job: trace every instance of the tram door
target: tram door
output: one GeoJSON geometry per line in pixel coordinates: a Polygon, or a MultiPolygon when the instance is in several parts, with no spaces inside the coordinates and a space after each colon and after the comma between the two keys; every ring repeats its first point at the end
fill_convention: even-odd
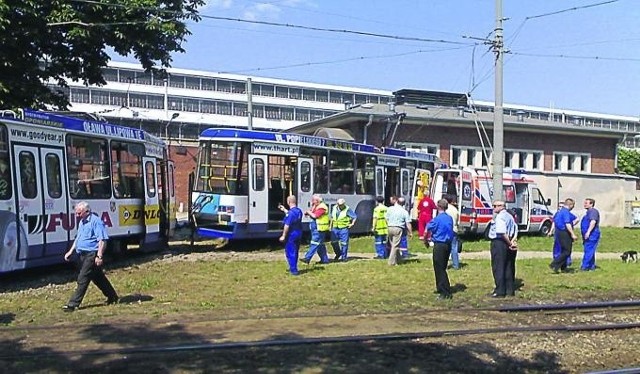
{"type": "Polygon", "coordinates": [[[159,240],[160,232],[160,194],[158,190],[159,185],[157,176],[159,175],[156,170],[158,166],[154,157],[143,157],[144,172],[145,197],[142,208],[143,218],[143,230],[145,230],[145,243],[157,242],[159,240]]]}
{"type": "Polygon", "coordinates": [[[66,251],[70,237],[70,230],[77,226],[70,214],[68,200],[66,192],[66,177],[63,161],[63,150],[58,148],[36,147],[18,145],[14,146],[16,178],[16,191],[19,203],[19,220],[16,226],[16,238],[19,244],[18,260],[58,255],[66,251]],[[27,243],[31,246],[32,252],[26,253],[27,243]]]}
{"type": "MultiPolygon", "coordinates": [[[[314,182],[313,177],[313,169],[314,171],[313,159],[309,158],[298,158],[297,177],[298,207],[304,211],[310,208],[312,199],[314,182]]],[[[310,221],[310,217],[303,215],[303,222],[307,222],[310,221]]]]}
{"type": "Polygon", "coordinates": [[[259,223],[263,224],[268,223],[269,203],[270,205],[268,185],[266,187],[266,181],[268,181],[267,156],[263,155],[249,155],[248,161],[250,166],[249,173],[249,182],[250,186],[249,191],[249,224],[259,223]]]}
{"type": "Polygon", "coordinates": [[[405,168],[401,168],[400,171],[400,184],[399,182],[400,188],[399,195],[405,198],[405,209],[410,210],[411,206],[412,180],[413,173],[412,169],[405,168]]]}

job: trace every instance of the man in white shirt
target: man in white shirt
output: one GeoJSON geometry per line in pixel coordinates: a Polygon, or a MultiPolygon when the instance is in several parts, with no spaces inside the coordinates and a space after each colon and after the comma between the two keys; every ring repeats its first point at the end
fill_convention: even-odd
{"type": "Polygon", "coordinates": [[[456,196],[448,194],[449,195],[444,196],[448,203],[448,207],[446,211],[447,214],[452,217],[453,221],[453,238],[451,244],[451,252],[452,268],[456,270],[460,269],[459,258],[459,247],[458,228],[459,214],[457,206],[456,196]]]}

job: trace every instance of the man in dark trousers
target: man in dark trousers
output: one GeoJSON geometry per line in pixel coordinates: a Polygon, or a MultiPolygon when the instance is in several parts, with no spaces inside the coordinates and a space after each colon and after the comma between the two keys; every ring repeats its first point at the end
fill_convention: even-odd
{"type": "Polygon", "coordinates": [[[80,269],[77,280],[77,288],[67,304],[62,307],[64,311],[71,312],[77,309],[81,303],[87,290],[88,286],[91,281],[98,287],[107,299],[106,304],[114,304],[118,302],[118,295],[104,273],[102,267],[104,262],[103,257],[108,237],[105,226],[101,219],[96,215],[92,213],[89,204],[83,201],[76,204],[75,213],[79,219],[77,235],[70,249],[64,256],[66,261],[70,261],[72,254],[77,253],[80,257],[80,269]]]}
{"type": "Polygon", "coordinates": [[[491,240],[491,262],[492,270],[495,286],[494,290],[489,297],[500,298],[507,296],[515,296],[515,261],[517,252],[517,248],[515,239],[517,235],[517,226],[513,217],[505,208],[504,201],[495,200],[493,204],[494,213],[496,214],[493,221],[490,226],[488,235],[491,240]]]}
{"type": "Polygon", "coordinates": [[[438,294],[438,299],[449,299],[452,297],[449,278],[446,271],[451,250],[451,244],[453,237],[453,220],[451,216],[445,213],[448,207],[447,200],[442,199],[437,202],[437,216],[427,224],[427,230],[431,235],[431,240],[434,244],[433,251],[433,262],[436,284],[436,290],[438,294]]]}
{"type": "Polygon", "coordinates": [[[571,198],[567,198],[564,203],[564,205],[561,209],[557,211],[553,218],[553,224],[552,226],[555,232],[555,236],[561,247],[561,252],[559,256],[553,260],[549,267],[556,273],[561,270],[564,271],[567,266],[567,259],[571,256],[573,243],[577,238],[573,230],[573,221],[575,217],[571,212],[575,205],[575,201],[571,198]]]}
{"type": "Polygon", "coordinates": [[[600,216],[598,211],[595,207],[595,200],[591,198],[585,198],[583,205],[586,210],[585,216],[581,219],[581,232],[583,239],[584,253],[581,268],[581,270],[585,271],[596,270],[595,257],[596,251],[600,236],[600,230],[599,228],[600,216]]]}

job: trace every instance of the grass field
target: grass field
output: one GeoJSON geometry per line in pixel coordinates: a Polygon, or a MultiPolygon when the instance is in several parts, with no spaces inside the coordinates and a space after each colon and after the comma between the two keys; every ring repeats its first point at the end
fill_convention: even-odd
{"type": "MultiPolygon", "coordinates": [[[[158,256],[143,256],[112,264],[109,276],[124,302],[116,306],[102,307],[103,297],[94,286],[90,287],[82,309],[64,317],[64,321],[93,322],[113,318],[143,319],[169,317],[176,315],[205,315],[209,318],[233,318],[339,314],[403,312],[434,308],[482,307],[502,302],[516,304],[550,302],[618,300],[640,297],[640,264],[625,264],[618,260],[599,260],[597,271],[554,274],[548,269],[548,259],[522,259],[517,263],[517,278],[521,287],[515,298],[492,300],[486,296],[493,288],[489,260],[465,261],[462,270],[448,272],[456,293],[452,301],[443,302],[435,300],[432,264],[429,259],[411,260],[398,267],[389,267],[385,261],[360,260],[324,265],[301,265],[302,275],[294,278],[288,274],[281,250],[273,251],[273,259],[263,261],[219,260],[208,258],[168,261],[158,256]]],[[[0,310],[13,313],[11,325],[59,323],[62,313],[60,309],[75,287],[75,273],[69,268],[36,280],[36,287],[31,276],[16,277],[16,283],[10,285],[0,297],[0,310]]],[[[243,253],[237,258],[250,257],[254,253],[243,253]]],[[[365,243],[365,237],[353,241],[365,243]]]]}

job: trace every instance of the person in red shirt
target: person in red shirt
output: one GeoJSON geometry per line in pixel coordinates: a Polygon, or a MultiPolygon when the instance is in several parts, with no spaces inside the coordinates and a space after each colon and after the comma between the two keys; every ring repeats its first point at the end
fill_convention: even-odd
{"type": "MultiPolygon", "coordinates": [[[[424,197],[420,201],[417,206],[418,218],[418,225],[419,239],[424,241],[425,237],[425,229],[427,225],[433,218],[433,214],[437,207],[434,201],[425,193],[424,197]]],[[[426,231],[427,241],[430,237],[430,233],[426,231]]]]}

